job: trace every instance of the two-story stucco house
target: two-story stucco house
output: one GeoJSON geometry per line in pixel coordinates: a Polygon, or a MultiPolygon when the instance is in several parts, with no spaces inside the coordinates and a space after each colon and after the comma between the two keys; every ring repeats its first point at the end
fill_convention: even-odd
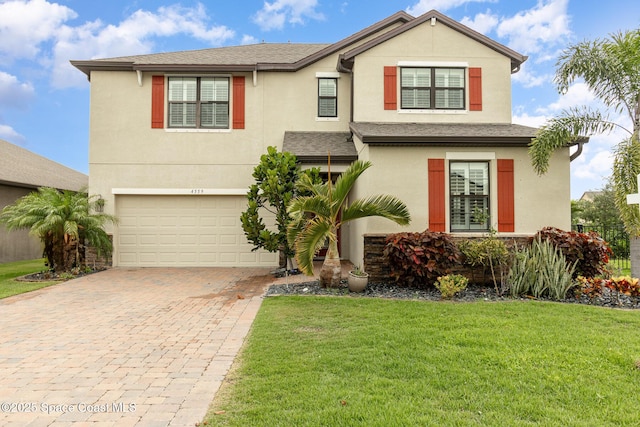
{"type": "Polygon", "coordinates": [[[511,77],[528,58],[433,10],[417,18],[401,11],[334,44],[260,44],[73,62],[91,81],[90,130],[90,192],[106,199],[106,210],[121,218],[114,230],[115,266],[276,266],[277,254],[251,250],[240,225],[239,216],[246,207],[246,195],[253,169],[268,146],[295,153],[304,166],[324,166],[330,151],[332,172],[343,170],[354,159],[370,160],[373,164],[355,186],[353,197],[382,193],[394,194],[408,205],[413,221],[408,229],[381,219],[361,219],[342,228],[341,257],[362,263],[364,234],[428,229],[466,235],[496,228],[501,235],[533,234],[543,226],[570,227],[569,148],[555,153],[548,173],[541,177],[532,170],[526,149],[537,129],[511,124],[511,77]]]}

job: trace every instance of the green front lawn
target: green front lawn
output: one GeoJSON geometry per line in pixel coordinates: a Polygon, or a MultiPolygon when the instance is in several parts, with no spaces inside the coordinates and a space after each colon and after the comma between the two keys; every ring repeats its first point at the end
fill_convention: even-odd
{"type": "Polygon", "coordinates": [[[5,298],[10,296],[32,291],[58,283],[60,281],[38,282],[19,282],[14,279],[17,277],[45,270],[44,259],[38,259],[36,260],[22,261],[0,264],[0,298],[5,298]]]}
{"type": "Polygon", "coordinates": [[[638,425],[638,385],[640,381],[640,312],[615,310],[589,306],[530,301],[459,303],[385,300],[369,298],[288,296],[265,299],[242,352],[212,406],[206,420],[209,425],[256,426],[414,426],[418,425],[601,426],[638,425]]]}

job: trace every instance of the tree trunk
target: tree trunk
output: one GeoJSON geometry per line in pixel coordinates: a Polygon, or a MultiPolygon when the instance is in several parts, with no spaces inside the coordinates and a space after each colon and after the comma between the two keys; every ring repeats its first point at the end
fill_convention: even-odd
{"type": "Polygon", "coordinates": [[[640,277],[640,237],[630,236],[630,248],[631,270],[631,276],[635,278],[640,277]]]}
{"type": "Polygon", "coordinates": [[[341,267],[340,258],[336,241],[329,240],[329,247],[324,260],[320,273],[320,286],[323,288],[335,288],[339,286],[341,279],[341,267]]]}

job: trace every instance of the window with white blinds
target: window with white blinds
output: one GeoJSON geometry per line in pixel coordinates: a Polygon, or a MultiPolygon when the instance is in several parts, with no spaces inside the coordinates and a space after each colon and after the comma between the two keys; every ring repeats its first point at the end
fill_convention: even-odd
{"type": "Polygon", "coordinates": [[[229,128],[229,79],[224,77],[169,77],[169,100],[169,127],[180,128],[218,128],[225,129],[229,128]]]}
{"type": "Polygon", "coordinates": [[[465,68],[435,68],[412,67],[408,68],[401,68],[401,109],[464,109],[465,72],[465,68]]]}
{"type": "Polygon", "coordinates": [[[337,117],[337,78],[318,78],[318,117],[337,117]]]}
{"type": "Polygon", "coordinates": [[[450,220],[451,231],[489,231],[490,196],[489,191],[489,162],[456,162],[449,163],[450,220]]]}

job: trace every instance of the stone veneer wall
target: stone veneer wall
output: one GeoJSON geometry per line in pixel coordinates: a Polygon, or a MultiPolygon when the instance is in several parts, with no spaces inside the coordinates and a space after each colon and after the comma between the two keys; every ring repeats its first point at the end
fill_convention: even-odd
{"type": "MultiPolygon", "coordinates": [[[[89,245],[85,245],[85,264],[90,267],[103,268],[108,268],[113,266],[112,260],[112,256],[104,257],[106,256],[98,256],[96,249],[89,245]]],[[[113,242],[113,236],[109,235],[111,242],[113,242]]]]}
{"type": "MultiPolygon", "coordinates": [[[[366,234],[364,237],[364,269],[370,274],[370,281],[375,282],[392,282],[389,266],[383,254],[387,234],[366,234]]],[[[485,282],[491,280],[490,273],[484,275],[482,268],[474,269],[467,266],[461,266],[452,273],[462,274],[476,281],[480,280],[485,282]],[[484,280],[479,279],[484,277],[484,280]]],[[[497,238],[504,240],[508,248],[512,248],[516,245],[523,246],[527,243],[530,236],[506,236],[497,238]]],[[[486,238],[482,234],[475,237],[461,237],[451,236],[455,243],[465,240],[486,238]]]]}

